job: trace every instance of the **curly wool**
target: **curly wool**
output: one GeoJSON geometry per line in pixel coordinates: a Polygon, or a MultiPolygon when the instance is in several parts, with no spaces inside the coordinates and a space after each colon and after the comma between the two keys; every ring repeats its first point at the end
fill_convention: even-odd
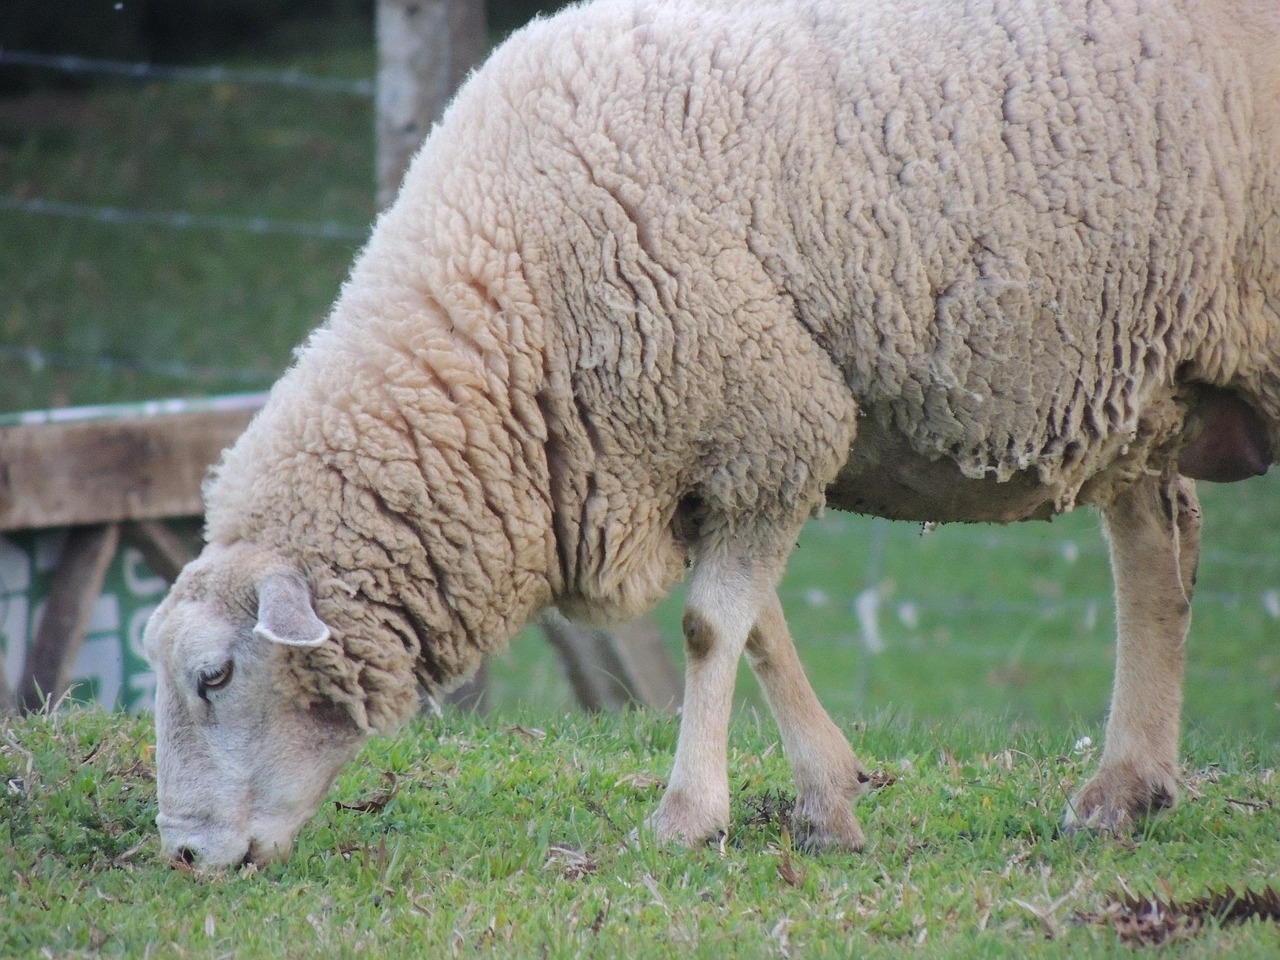
{"type": "Polygon", "coordinates": [[[457,679],[548,601],[601,618],[639,613],[669,589],[706,537],[756,538],[759,551],[786,549],[763,534],[832,495],[837,506],[860,506],[836,479],[846,461],[875,461],[880,445],[859,456],[855,435],[992,482],[1062,509],[1096,499],[1172,455],[1186,412],[1179,385],[1191,381],[1235,390],[1277,432],[1280,390],[1271,344],[1280,325],[1280,24],[1265,0],[1192,6],[1170,0],[782,0],[757,4],[604,0],[535,23],[513,36],[469,82],[425,145],[346,283],[328,324],[314,335],[207,489],[209,539],[271,543],[305,569],[335,640],[316,654],[295,654],[297,683],[344,703],[370,728],[390,727],[414,709],[413,678],[433,689],[457,679]]]}

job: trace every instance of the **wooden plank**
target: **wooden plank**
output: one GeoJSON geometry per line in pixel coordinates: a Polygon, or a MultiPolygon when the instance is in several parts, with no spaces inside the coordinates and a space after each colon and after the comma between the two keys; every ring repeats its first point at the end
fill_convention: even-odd
{"type": "MultiPolygon", "coordinates": [[[[382,210],[394,200],[409,163],[465,76],[486,54],[488,42],[484,0],[376,0],[375,25],[378,62],[375,120],[376,131],[377,205],[382,210]]],[[[450,706],[466,711],[484,712],[488,672],[483,664],[474,676],[444,698],[450,706]]]]}
{"type": "Polygon", "coordinates": [[[488,703],[486,698],[488,687],[489,669],[487,661],[481,663],[476,672],[466,682],[450,691],[445,698],[445,703],[456,710],[483,715],[488,712],[488,703]]]}
{"type": "Polygon", "coordinates": [[[567,679],[578,703],[582,708],[592,711],[616,711],[625,706],[632,698],[621,676],[622,666],[614,655],[604,631],[570,621],[554,607],[543,612],[540,623],[547,639],[559,656],[567,679]]]}
{"type": "Polygon", "coordinates": [[[202,515],[203,509],[200,487],[208,468],[243,430],[254,412],[253,408],[182,413],[162,416],[44,423],[0,428],[0,531],[202,515]]]}
{"type": "Polygon", "coordinates": [[[115,524],[106,524],[69,529],[55,572],[54,580],[28,657],[20,694],[22,708],[27,711],[42,710],[46,699],[55,702],[66,689],[94,605],[101,591],[107,567],[119,543],[119,527],[115,524]]]}
{"type": "Polygon", "coordinates": [[[194,558],[194,553],[180,536],[159,520],[139,520],[122,524],[121,533],[127,543],[139,550],[151,570],[172,584],[184,566],[194,558]]]}

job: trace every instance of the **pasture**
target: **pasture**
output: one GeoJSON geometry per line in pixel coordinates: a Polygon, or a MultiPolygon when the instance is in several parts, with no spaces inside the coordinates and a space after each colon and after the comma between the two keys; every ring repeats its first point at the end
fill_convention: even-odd
{"type": "MultiPolygon", "coordinates": [[[[591,718],[575,713],[552,653],[532,631],[493,664],[487,718],[452,714],[369,746],[304,833],[291,862],[262,871],[197,876],[158,861],[149,722],[86,710],[0,722],[0,838],[8,874],[0,886],[0,956],[343,956],[396,950],[418,956],[899,956],[1131,956],[1132,944],[1175,938],[1179,956],[1274,956],[1280,949],[1276,924],[1180,921],[1125,921],[1118,901],[1130,893],[1186,901],[1218,890],[1275,884],[1280,842],[1274,771],[1280,757],[1280,563],[1271,532],[1280,526],[1280,480],[1270,477],[1235,486],[1203,485],[1205,544],[1188,655],[1184,803],[1133,838],[1059,836],[1056,826],[1065,799],[1096,762],[1110,687],[1114,638],[1104,542],[1088,512],[1037,525],[920,527],[829,513],[808,525],[781,591],[801,654],[819,695],[879,778],[859,811],[872,843],[861,857],[811,857],[793,848],[779,820],[789,782],[775,731],[744,669],[730,748],[735,827],[722,847],[673,852],[629,837],[657,801],[675,742],[676,720],[642,713],[591,718]]],[[[372,106],[365,98],[239,85],[115,81],[0,100],[0,196],[138,213],[184,212],[198,219],[31,214],[12,201],[0,211],[0,411],[267,388],[307,330],[322,320],[373,213],[372,106]],[[244,227],[254,221],[341,225],[340,237],[244,227]]],[[[367,24],[311,25],[269,37],[242,64],[359,78],[374,71],[367,24]]],[[[656,614],[677,653],[679,596],[656,614]]]]}
{"type": "Polygon", "coordinates": [[[863,855],[810,856],[794,849],[783,825],[789,777],[770,721],[745,708],[733,724],[730,757],[734,826],[722,845],[675,851],[632,836],[656,801],[677,734],[675,720],[651,714],[542,716],[519,709],[485,722],[464,714],[419,723],[404,737],[374,741],[342,778],[286,864],[208,876],[172,867],[158,859],[148,722],[89,710],[0,722],[0,837],[8,874],[0,892],[0,955],[10,957],[348,957],[396,953],[425,957],[898,957],[1116,957],[1171,943],[1177,957],[1269,957],[1280,948],[1276,923],[1123,909],[1126,897],[1173,899],[1182,905],[1228,886],[1260,892],[1274,882],[1280,839],[1276,826],[1274,766],[1258,737],[1191,734],[1182,805],[1132,838],[1057,835],[1058,815],[1069,791],[1085,777],[1097,755],[1064,731],[1019,728],[996,716],[979,723],[911,724],[883,716],[844,723],[874,774],[875,789],[859,808],[870,842],[863,855]]]}

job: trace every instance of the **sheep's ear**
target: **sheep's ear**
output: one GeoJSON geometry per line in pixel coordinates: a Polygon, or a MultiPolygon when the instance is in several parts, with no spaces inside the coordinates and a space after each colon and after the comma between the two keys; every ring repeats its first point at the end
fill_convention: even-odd
{"type": "Polygon", "coordinates": [[[292,573],[273,573],[264,578],[259,589],[259,620],[253,631],[256,635],[273,642],[292,646],[313,647],[322,644],[330,635],[330,630],[314,611],[307,585],[301,577],[292,573]]]}

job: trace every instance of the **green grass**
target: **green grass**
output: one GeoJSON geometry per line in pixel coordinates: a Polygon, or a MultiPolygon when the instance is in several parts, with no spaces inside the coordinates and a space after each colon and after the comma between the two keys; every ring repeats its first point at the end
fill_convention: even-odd
{"type": "MultiPolygon", "coordinates": [[[[394,774],[395,794],[381,808],[366,813],[328,803],[303,830],[291,861],[264,869],[203,875],[171,867],[158,857],[147,722],[82,710],[0,723],[0,842],[12,873],[0,889],[0,956],[378,956],[394,951],[422,957],[898,957],[905,949],[923,957],[1104,957],[1133,955],[1109,924],[1085,921],[1123,892],[1187,899],[1225,887],[1261,889],[1274,881],[1280,837],[1275,828],[1273,756],[1242,740],[1192,739],[1185,775],[1192,787],[1182,805],[1132,838],[1059,836],[1056,824],[1067,793],[1087,775],[1095,758],[1058,731],[1011,729],[1005,721],[927,726],[880,719],[847,727],[864,760],[888,782],[858,807],[871,843],[861,856],[798,853],[764,799],[789,789],[788,774],[771,724],[749,709],[739,713],[733,726],[730,763],[735,825],[723,848],[667,849],[630,837],[656,802],[674,744],[676,721],[643,713],[544,720],[523,714],[487,722],[463,714],[420,723],[399,738],[374,740],[337,785],[332,799],[349,804],[382,799],[394,774]]],[[[1210,926],[1175,947],[1177,957],[1274,956],[1280,945],[1275,924],[1210,926]]]]}

